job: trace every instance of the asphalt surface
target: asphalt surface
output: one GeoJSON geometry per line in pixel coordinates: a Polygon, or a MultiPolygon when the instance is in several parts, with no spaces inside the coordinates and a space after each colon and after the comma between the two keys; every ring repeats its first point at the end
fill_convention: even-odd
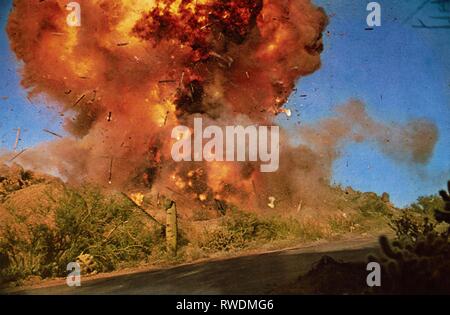
{"type": "Polygon", "coordinates": [[[294,282],[300,275],[307,273],[315,263],[324,255],[347,262],[365,261],[368,254],[376,251],[377,245],[375,240],[355,239],[333,243],[322,244],[304,248],[300,248],[221,260],[211,261],[158,270],[122,275],[84,281],[80,287],[73,288],[63,285],[18,291],[13,294],[78,295],[105,294],[109,295],[122,294],[134,294],[138,295],[155,294],[175,294],[179,295],[200,294],[265,294],[278,285],[294,282]]]}

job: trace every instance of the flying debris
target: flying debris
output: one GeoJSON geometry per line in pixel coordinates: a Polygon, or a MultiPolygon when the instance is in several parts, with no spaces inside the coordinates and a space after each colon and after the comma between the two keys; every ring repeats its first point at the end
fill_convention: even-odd
{"type": "Polygon", "coordinates": [[[272,196],[271,196],[268,198],[269,202],[267,205],[269,208],[273,209],[275,208],[275,204],[276,198],[272,196]]]}
{"type": "Polygon", "coordinates": [[[211,51],[210,54],[210,56],[216,57],[218,59],[226,63],[224,65],[220,63],[218,64],[221,65],[224,67],[226,66],[226,67],[230,68],[232,65],[234,61],[232,57],[226,56],[224,56],[213,51],[211,51]]]}
{"type": "Polygon", "coordinates": [[[140,205],[131,197],[127,194],[122,192],[122,195],[128,200],[138,209],[148,218],[159,226],[164,227],[164,225],[158,221],[150,214],[140,205]]]}
{"type": "Polygon", "coordinates": [[[158,83],[160,84],[171,83],[175,83],[178,81],[174,80],[169,80],[169,79],[167,80],[159,80],[158,83]]]}
{"type": "Polygon", "coordinates": [[[292,116],[292,112],[291,109],[284,108],[280,108],[276,111],[276,115],[280,114],[284,114],[288,117],[291,117],[292,116]]]}
{"type": "Polygon", "coordinates": [[[168,116],[170,113],[170,111],[167,111],[165,116],[163,126],[166,126],[167,122],[168,116]]]}
{"type": "Polygon", "coordinates": [[[87,95],[83,94],[73,105],[73,107],[77,106],[85,97],[87,95]]]}
{"type": "Polygon", "coordinates": [[[134,202],[136,204],[139,206],[142,206],[144,202],[144,195],[142,193],[138,192],[136,193],[134,193],[130,194],[130,197],[134,202]]]}
{"type": "Polygon", "coordinates": [[[17,131],[16,136],[15,142],[14,144],[13,151],[16,151],[20,140],[21,133],[21,129],[20,127],[16,129],[15,130],[17,131]]]}
{"type": "Polygon", "coordinates": [[[292,112],[291,109],[287,109],[286,108],[285,113],[287,117],[291,117],[292,116],[292,112]]]}
{"type": "Polygon", "coordinates": [[[107,121],[110,122],[112,121],[112,112],[109,112],[107,117],[107,121]]]}
{"type": "Polygon", "coordinates": [[[21,155],[26,151],[28,150],[26,149],[24,149],[10,159],[8,162],[12,162],[13,161],[21,155]]]}
{"type": "Polygon", "coordinates": [[[62,138],[64,137],[60,135],[47,129],[43,129],[43,131],[50,134],[60,138],[62,138]]]}
{"type": "Polygon", "coordinates": [[[113,174],[112,172],[113,170],[113,165],[114,157],[111,157],[109,169],[109,177],[108,182],[111,186],[112,182],[112,178],[113,174]]]}
{"type": "Polygon", "coordinates": [[[297,208],[297,213],[299,213],[301,211],[303,203],[303,200],[301,200],[297,208]]]}

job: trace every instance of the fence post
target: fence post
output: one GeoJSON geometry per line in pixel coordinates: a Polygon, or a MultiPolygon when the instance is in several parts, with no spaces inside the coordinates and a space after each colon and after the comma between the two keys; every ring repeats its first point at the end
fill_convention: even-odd
{"type": "Polygon", "coordinates": [[[173,200],[167,205],[166,210],[166,244],[168,253],[169,253],[173,256],[175,256],[177,252],[177,213],[176,204],[173,200]]]}

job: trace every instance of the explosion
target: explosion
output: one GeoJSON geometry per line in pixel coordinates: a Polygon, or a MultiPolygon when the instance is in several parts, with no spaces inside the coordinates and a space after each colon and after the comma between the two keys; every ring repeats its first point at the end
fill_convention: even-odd
{"type": "MultiPolygon", "coordinates": [[[[332,159],[311,147],[291,148],[286,136],[281,151],[286,158],[281,158],[281,171],[275,174],[260,174],[257,163],[202,162],[174,163],[170,156],[170,131],[178,125],[192,126],[194,118],[199,115],[211,124],[223,126],[228,124],[261,125],[273,124],[274,117],[280,113],[292,114],[284,106],[300,78],[316,71],[320,66],[320,54],[323,48],[322,34],[328,22],[324,11],[306,0],[81,0],[81,27],[71,27],[66,24],[67,13],[65,0],[15,0],[7,28],[13,52],[23,62],[22,83],[32,97],[43,94],[65,117],[65,128],[72,136],[33,148],[17,160],[38,170],[51,171],[74,183],[89,181],[104,184],[110,182],[116,189],[151,188],[191,202],[221,207],[223,202],[239,204],[249,208],[267,205],[267,197],[277,193],[280,198],[296,204],[300,198],[307,200],[311,189],[318,193],[323,182],[329,179],[332,159]],[[292,178],[293,173],[302,178],[292,178]]],[[[429,156],[437,136],[431,135],[431,146],[420,153],[429,156]]],[[[413,139],[404,149],[413,153],[418,142],[413,139]]],[[[340,141],[335,141],[328,150],[334,151],[340,141]]],[[[342,138],[349,137],[350,130],[342,138]]]]}

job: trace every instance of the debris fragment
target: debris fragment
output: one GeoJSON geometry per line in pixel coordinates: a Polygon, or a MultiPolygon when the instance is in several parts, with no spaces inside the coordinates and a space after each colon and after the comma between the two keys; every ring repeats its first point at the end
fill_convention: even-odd
{"type": "Polygon", "coordinates": [[[303,201],[301,200],[297,208],[297,213],[299,213],[301,211],[302,207],[302,205],[303,201]]]}
{"type": "Polygon", "coordinates": [[[43,129],[43,131],[50,134],[60,138],[62,138],[64,137],[60,135],[47,129],[43,129]]]}
{"type": "Polygon", "coordinates": [[[108,182],[111,186],[112,182],[112,177],[113,163],[114,157],[111,157],[109,171],[109,178],[108,182]]]}
{"type": "Polygon", "coordinates": [[[87,95],[83,94],[75,103],[73,106],[77,106],[85,97],[87,95]]]}
{"type": "Polygon", "coordinates": [[[24,153],[27,149],[24,149],[10,159],[9,162],[11,162],[24,153]]]}
{"type": "Polygon", "coordinates": [[[289,109],[285,109],[284,113],[285,113],[287,117],[291,117],[292,115],[292,111],[289,109]]]}
{"type": "Polygon", "coordinates": [[[123,43],[118,43],[117,46],[121,47],[126,46],[130,43],[126,42],[121,42],[123,43]]]}
{"type": "Polygon", "coordinates": [[[136,203],[132,198],[125,193],[122,192],[122,195],[127,199],[132,202],[134,206],[140,210],[152,221],[158,225],[162,227],[164,227],[164,225],[158,221],[150,214],[141,206],[136,203]]]}
{"type": "Polygon", "coordinates": [[[169,80],[161,80],[157,82],[161,84],[168,83],[175,83],[176,81],[177,80],[173,80],[167,79],[169,80]]]}
{"type": "Polygon", "coordinates": [[[284,114],[288,117],[291,117],[292,115],[292,111],[289,109],[283,108],[278,109],[276,111],[276,115],[283,113],[284,114]]]}
{"type": "Polygon", "coordinates": [[[276,198],[272,196],[271,196],[268,198],[269,202],[267,205],[269,208],[273,209],[275,208],[275,204],[276,198]]]}
{"type": "Polygon", "coordinates": [[[170,112],[168,111],[167,110],[165,117],[163,126],[165,126],[167,122],[168,116],[170,112]]]}
{"type": "Polygon", "coordinates": [[[140,206],[142,206],[144,201],[144,195],[142,193],[138,192],[139,193],[132,193],[130,196],[130,197],[134,202],[136,204],[140,206]]]}
{"type": "Polygon", "coordinates": [[[182,88],[184,81],[185,72],[183,71],[181,75],[179,86],[180,90],[182,88]]]}
{"type": "Polygon", "coordinates": [[[16,151],[20,140],[21,130],[20,126],[19,128],[15,129],[17,130],[16,137],[13,149],[13,151],[16,151]]]}
{"type": "Polygon", "coordinates": [[[203,202],[207,200],[207,198],[208,198],[206,194],[203,193],[198,195],[198,199],[203,202]]]}
{"type": "Polygon", "coordinates": [[[109,112],[107,117],[107,121],[110,122],[112,121],[112,112],[109,112]]]}
{"type": "Polygon", "coordinates": [[[210,55],[217,58],[222,61],[225,62],[228,67],[229,68],[230,68],[234,61],[233,58],[232,58],[228,56],[223,56],[213,51],[209,53],[211,54],[210,55]]]}

